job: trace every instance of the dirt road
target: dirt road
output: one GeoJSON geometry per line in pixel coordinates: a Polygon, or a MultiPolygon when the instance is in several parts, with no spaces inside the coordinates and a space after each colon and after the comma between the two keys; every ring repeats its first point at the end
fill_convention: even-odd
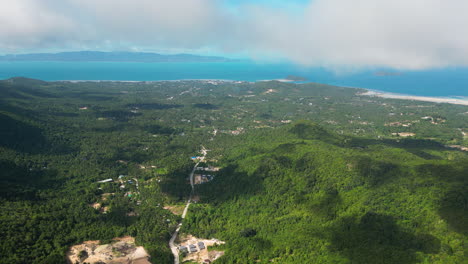
{"type": "MultiPolygon", "coordinates": [[[[202,145],[202,149],[201,151],[203,155],[193,168],[189,176],[190,180],[191,188],[191,192],[189,196],[189,198],[183,212],[182,216],[182,220],[185,218],[192,200],[192,196],[194,193],[194,174],[199,163],[204,161],[205,157],[207,153],[207,151],[202,145]]],[[[179,223],[177,228],[173,234],[169,242],[169,245],[174,256],[174,264],[178,264],[180,263],[179,256],[179,252],[177,247],[174,243],[177,237],[182,226],[182,222],[181,223],[179,223]]]]}

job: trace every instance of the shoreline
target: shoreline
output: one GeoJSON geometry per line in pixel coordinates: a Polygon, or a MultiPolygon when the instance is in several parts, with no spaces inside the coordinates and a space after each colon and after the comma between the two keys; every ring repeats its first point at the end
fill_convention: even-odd
{"type": "Polygon", "coordinates": [[[295,81],[287,79],[267,79],[263,80],[259,80],[255,82],[269,82],[274,81],[288,83],[295,83],[295,81]]]}
{"type": "MultiPolygon", "coordinates": [[[[297,82],[293,80],[283,79],[268,79],[252,81],[239,80],[223,79],[176,79],[174,80],[154,80],[146,81],[124,80],[62,80],[46,81],[49,82],[70,82],[74,83],[87,82],[112,82],[133,83],[143,83],[164,82],[170,82],[191,81],[205,81],[209,82],[210,81],[225,82],[246,83],[265,82],[269,82],[274,81],[288,83],[297,83],[297,82]]],[[[350,88],[354,88],[356,87],[352,87],[350,88]]],[[[8,79],[3,79],[6,80],[8,79]]]]}
{"type": "Polygon", "coordinates": [[[147,83],[168,82],[174,82],[191,81],[212,82],[238,82],[236,83],[243,82],[250,82],[248,81],[242,81],[223,79],[176,79],[174,80],[155,80],[145,81],[125,80],[62,80],[46,81],[49,82],[68,82],[73,83],[90,82],[94,82],[98,83],[103,82],[107,82],[134,83],[147,83]]]}
{"type": "Polygon", "coordinates": [[[438,103],[444,103],[460,105],[468,106],[468,98],[464,99],[447,97],[431,97],[411,95],[399,94],[392,93],[373,90],[366,89],[367,91],[362,93],[358,93],[358,95],[368,96],[373,97],[377,97],[389,99],[394,99],[407,100],[427,102],[438,103]]]}

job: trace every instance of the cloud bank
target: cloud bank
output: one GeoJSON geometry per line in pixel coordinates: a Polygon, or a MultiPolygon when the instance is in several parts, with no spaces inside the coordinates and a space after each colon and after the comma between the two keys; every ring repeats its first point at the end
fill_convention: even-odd
{"type": "Polygon", "coordinates": [[[155,51],[168,50],[194,52],[206,50],[229,54],[246,54],[259,60],[270,58],[287,59],[305,66],[346,67],[387,67],[401,69],[422,69],[452,66],[468,66],[468,15],[468,0],[322,0],[304,1],[300,3],[270,4],[266,1],[242,1],[238,5],[217,0],[40,0],[17,0],[4,2],[0,9],[0,53],[20,53],[36,51],[93,49],[104,50],[140,50],[155,51]]]}

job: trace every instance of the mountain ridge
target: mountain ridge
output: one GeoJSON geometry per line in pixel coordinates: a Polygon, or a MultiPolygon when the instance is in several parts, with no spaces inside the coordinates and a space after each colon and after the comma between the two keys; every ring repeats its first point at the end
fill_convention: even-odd
{"type": "Polygon", "coordinates": [[[164,54],[145,52],[128,52],[124,51],[120,52],[85,51],[74,51],[72,52],[46,53],[13,54],[9,54],[0,56],[0,61],[90,61],[113,62],[222,62],[231,61],[231,59],[217,56],[205,56],[181,53],[179,54],[164,54]]]}

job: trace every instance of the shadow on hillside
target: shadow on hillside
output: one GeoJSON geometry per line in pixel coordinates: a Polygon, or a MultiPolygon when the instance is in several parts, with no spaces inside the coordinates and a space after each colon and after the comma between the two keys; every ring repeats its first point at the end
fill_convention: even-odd
{"type": "Polygon", "coordinates": [[[219,106],[208,103],[200,103],[198,104],[194,104],[193,107],[196,108],[207,110],[218,110],[219,108],[219,106]]]}
{"type": "Polygon", "coordinates": [[[446,196],[440,201],[440,205],[438,211],[440,217],[446,221],[450,227],[452,229],[456,232],[461,234],[468,235],[468,184],[465,183],[460,185],[455,186],[449,190],[446,196]]]}
{"type": "Polygon", "coordinates": [[[166,194],[173,199],[180,201],[185,201],[188,195],[191,191],[190,183],[188,177],[191,167],[184,168],[180,168],[172,172],[162,181],[160,185],[161,187],[161,191],[166,194]]]}
{"type": "Polygon", "coordinates": [[[141,147],[137,146],[133,146],[133,147],[122,148],[118,148],[113,156],[110,160],[111,162],[115,162],[115,160],[125,160],[129,162],[140,163],[142,163],[146,161],[151,159],[151,155],[152,154],[147,151],[142,150],[141,147]]]}
{"type": "Polygon", "coordinates": [[[120,196],[119,198],[115,199],[111,205],[111,209],[109,211],[106,215],[104,215],[103,219],[107,222],[124,227],[127,227],[131,225],[137,221],[138,220],[134,217],[130,217],[126,214],[130,211],[131,206],[128,199],[125,197],[123,197],[123,200],[120,196]]]}
{"type": "Polygon", "coordinates": [[[62,87],[63,91],[66,92],[64,95],[69,98],[72,98],[82,100],[87,103],[94,102],[101,102],[110,101],[115,99],[120,95],[122,94],[118,93],[106,92],[88,91],[70,91],[69,89],[62,87]]]}
{"type": "Polygon", "coordinates": [[[42,86],[47,86],[49,83],[39,80],[17,77],[15,78],[13,78],[4,81],[0,81],[0,91],[4,97],[7,97],[19,99],[35,99],[30,97],[55,98],[59,98],[59,96],[51,93],[42,88],[42,86]]]}
{"type": "Polygon", "coordinates": [[[143,114],[141,113],[136,113],[128,111],[120,110],[111,110],[107,111],[103,111],[99,113],[96,114],[97,117],[102,117],[107,118],[120,122],[126,122],[135,117],[140,116],[143,114]]]}
{"type": "Polygon", "coordinates": [[[375,160],[370,157],[366,156],[355,156],[349,163],[357,173],[357,179],[355,179],[355,183],[367,184],[370,186],[375,187],[380,186],[385,183],[389,181],[397,178],[404,177],[406,172],[397,165],[390,162],[375,160]]]}
{"type": "Polygon", "coordinates": [[[216,204],[224,202],[228,200],[235,199],[240,196],[249,196],[262,193],[264,190],[262,175],[257,171],[251,175],[238,170],[238,165],[229,165],[221,170],[218,175],[212,182],[200,185],[197,189],[197,191],[201,196],[203,202],[216,204]]]}
{"type": "Polygon", "coordinates": [[[338,225],[333,228],[331,236],[331,242],[330,249],[339,253],[346,257],[353,263],[396,263],[403,264],[418,263],[416,252],[423,252],[427,254],[432,254],[440,252],[441,242],[435,237],[428,234],[415,234],[401,229],[396,223],[395,219],[390,216],[368,212],[359,219],[353,217],[349,217],[341,219],[338,225]]]}
{"type": "MultiPolygon", "coordinates": [[[[448,148],[443,144],[433,140],[423,139],[404,138],[398,139],[374,139],[355,137],[347,137],[335,134],[336,133],[331,132],[317,124],[309,121],[299,121],[293,125],[289,132],[297,136],[298,138],[308,140],[319,140],[339,147],[364,149],[374,145],[383,145],[403,149],[415,155],[427,160],[436,160],[441,158],[436,156],[427,153],[425,150],[448,150],[448,148]]],[[[454,151],[461,151],[459,150],[451,149],[454,151]]]]}
{"type": "Polygon", "coordinates": [[[39,128],[18,120],[6,115],[0,114],[0,146],[15,150],[20,152],[29,153],[41,153],[50,148],[50,144],[49,143],[43,134],[43,131],[39,128]]]}
{"type": "Polygon", "coordinates": [[[310,211],[314,214],[318,215],[329,220],[335,219],[338,211],[339,205],[341,205],[343,201],[339,194],[337,190],[327,190],[323,196],[318,200],[312,202],[309,206],[310,211]]]}
{"type": "Polygon", "coordinates": [[[115,97],[108,96],[92,95],[86,95],[82,97],[79,98],[85,100],[88,104],[90,101],[101,102],[106,101],[110,101],[115,99],[115,97]]]}
{"type": "Polygon", "coordinates": [[[169,135],[173,134],[177,132],[177,133],[180,132],[176,129],[171,127],[162,126],[158,124],[150,124],[152,125],[147,125],[142,128],[148,132],[148,133],[160,135],[169,135]]]}
{"type": "Polygon", "coordinates": [[[44,169],[43,165],[20,166],[10,161],[4,160],[0,160],[0,198],[12,201],[21,200],[35,200],[39,199],[36,195],[36,190],[54,188],[62,183],[57,179],[57,171],[49,169],[44,169]]]}
{"type": "Polygon", "coordinates": [[[439,206],[438,211],[441,218],[445,220],[454,231],[463,234],[468,234],[468,177],[467,179],[468,171],[468,165],[467,160],[461,160],[458,164],[450,166],[451,165],[428,164],[422,165],[417,168],[417,171],[420,177],[429,178],[433,177],[444,182],[449,186],[444,197],[439,202],[439,206]]]}
{"type": "Polygon", "coordinates": [[[317,124],[309,121],[299,121],[293,125],[289,132],[297,136],[298,138],[308,140],[319,140],[331,144],[340,146],[343,141],[342,137],[330,132],[324,128],[317,124]]]}
{"type": "Polygon", "coordinates": [[[48,113],[49,115],[61,117],[67,117],[74,118],[72,117],[77,117],[81,116],[77,113],[63,112],[55,112],[53,113],[48,113]]]}
{"type": "Polygon", "coordinates": [[[125,131],[129,127],[127,124],[123,123],[119,123],[115,124],[116,123],[108,124],[98,124],[100,123],[96,124],[95,123],[95,127],[91,128],[92,131],[106,133],[125,131]]]}
{"type": "Polygon", "coordinates": [[[3,98],[3,93],[1,97],[0,95],[0,110],[6,112],[13,113],[16,115],[26,117],[32,120],[37,120],[38,114],[36,111],[34,111],[17,106],[20,105],[16,102],[9,101],[8,98],[3,98]]]}
{"type": "Polygon", "coordinates": [[[445,150],[460,151],[455,149],[449,149],[443,144],[436,141],[424,139],[413,139],[409,138],[401,139],[383,139],[379,140],[375,139],[357,138],[350,138],[352,139],[347,139],[345,144],[340,146],[346,147],[361,148],[367,148],[373,145],[384,145],[396,148],[404,149],[409,152],[424,159],[429,160],[437,160],[441,157],[434,156],[424,151],[427,150],[438,150],[440,151],[445,150]]]}
{"type": "Polygon", "coordinates": [[[138,103],[134,104],[128,104],[125,106],[133,109],[152,110],[164,110],[168,109],[179,108],[183,107],[183,105],[175,104],[168,104],[150,103],[138,103]]]}

